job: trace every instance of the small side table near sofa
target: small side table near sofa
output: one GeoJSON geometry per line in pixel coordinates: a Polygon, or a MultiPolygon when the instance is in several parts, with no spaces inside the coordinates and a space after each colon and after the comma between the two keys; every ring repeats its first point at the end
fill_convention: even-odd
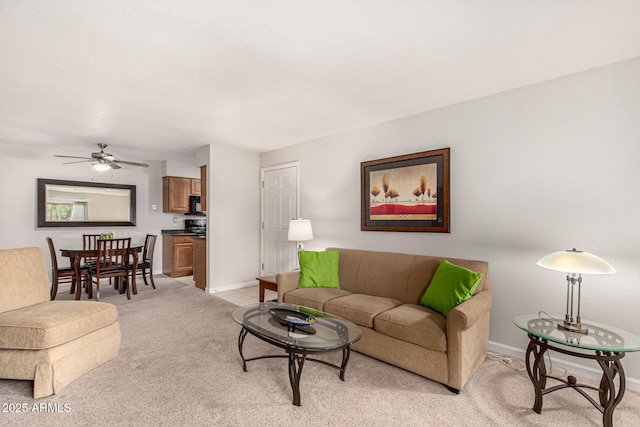
{"type": "Polygon", "coordinates": [[[640,351],[640,337],[630,332],[609,325],[582,319],[582,325],[588,327],[588,333],[577,333],[557,328],[558,321],[551,317],[544,317],[538,314],[526,314],[514,318],[515,325],[526,332],[530,340],[526,353],[526,368],[533,385],[535,393],[534,412],[541,414],[544,395],[565,388],[572,388],[581,394],[603,414],[603,426],[608,427],[613,426],[613,412],[624,396],[626,380],[621,360],[628,352],[640,351]],[[596,360],[603,371],[599,387],[578,383],[576,378],[570,374],[566,379],[552,375],[547,372],[544,359],[545,354],[549,349],[567,355],[584,359],[596,360]],[[589,388],[598,392],[598,402],[583,390],[589,388]],[[561,383],[551,387],[547,387],[547,379],[552,379],[561,383]],[[618,385],[616,391],[616,376],[618,385]]]}
{"type": "Polygon", "coordinates": [[[276,274],[256,278],[259,282],[259,302],[264,302],[265,294],[265,289],[271,290],[277,292],[276,274]]]}

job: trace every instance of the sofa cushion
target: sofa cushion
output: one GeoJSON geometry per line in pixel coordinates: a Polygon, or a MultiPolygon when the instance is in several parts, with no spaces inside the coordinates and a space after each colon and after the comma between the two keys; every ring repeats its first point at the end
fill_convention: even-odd
{"type": "Polygon", "coordinates": [[[322,252],[306,251],[300,251],[299,255],[300,269],[299,288],[315,288],[319,287],[326,288],[340,288],[339,274],[338,272],[340,255],[340,251],[326,251],[322,252]]]}
{"type": "Polygon", "coordinates": [[[332,299],[352,294],[345,290],[330,288],[306,288],[304,289],[296,289],[289,291],[284,295],[283,302],[304,306],[318,310],[324,311],[324,306],[326,302],[332,299]]]}
{"type": "Polygon", "coordinates": [[[471,298],[483,274],[478,273],[443,260],[433,276],[432,280],[421,301],[421,304],[437,311],[447,317],[449,312],[455,307],[461,303],[471,298]]]}
{"type": "Polygon", "coordinates": [[[358,325],[373,328],[373,322],[375,317],[381,313],[394,308],[402,304],[399,300],[362,294],[353,294],[329,300],[325,304],[324,311],[346,319],[358,325]]]}
{"type": "Polygon", "coordinates": [[[114,305],[102,302],[84,301],[49,301],[0,314],[0,349],[23,349],[34,350],[51,348],[70,341],[85,335],[116,322],[117,318],[117,310],[114,305]]]}
{"type": "Polygon", "coordinates": [[[419,305],[409,304],[404,304],[390,310],[380,313],[374,320],[374,329],[379,333],[405,341],[430,349],[443,352],[447,352],[446,323],[446,318],[441,314],[431,309],[419,305]]]}

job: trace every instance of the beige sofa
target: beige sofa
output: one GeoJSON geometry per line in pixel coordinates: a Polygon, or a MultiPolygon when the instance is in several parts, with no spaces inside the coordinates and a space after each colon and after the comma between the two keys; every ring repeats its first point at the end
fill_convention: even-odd
{"type": "Polygon", "coordinates": [[[0,379],[34,380],[34,399],[57,393],[75,379],[99,365],[116,357],[120,349],[121,336],[116,307],[109,303],[89,301],[50,301],[50,284],[43,252],[39,247],[0,250],[0,379]]]}
{"type": "Polygon", "coordinates": [[[486,357],[489,333],[492,299],[489,276],[489,266],[488,262],[448,258],[450,262],[477,272],[483,275],[472,297],[452,310],[446,318],[441,314],[420,304],[421,299],[441,261],[446,258],[371,251],[335,248],[326,250],[340,250],[339,271],[340,289],[324,288],[311,288],[297,289],[300,271],[285,272],[277,275],[278,301],[305,306],[324,311],[352,321],[361,327],[363,337],[351,347],[357,351],[413,372],[446,385],[453,392],[459,392],[486,357]]]}

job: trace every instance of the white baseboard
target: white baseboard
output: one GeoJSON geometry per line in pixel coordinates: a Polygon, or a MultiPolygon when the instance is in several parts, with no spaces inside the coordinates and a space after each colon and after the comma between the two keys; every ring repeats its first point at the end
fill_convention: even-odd
{"type": "Polygon", "coordinates": [[[221,292],[249,287],[258,285],[257,279],[252,281],[246,282],[228,285],[223,287],[211,288],[207,286],[205,291],[210,294],[213,294],[221,292]]]}
{"type": "MultiPolygon", "coordinates": [[[[586,366],[570,361],[552,356],[552,363],[556,366],[561,367],[571,372],[576,375],[596,380],[600,380],[602,376],[602,371],[592,367],[586,366]]],[[[489,342],[488,347],[490,351],[499,353],[525,360],[526,350],[490,341],[489,342]]],[[[635,378],[626,377],[626,388],[640,393],[640,380],[635,378]]]]}

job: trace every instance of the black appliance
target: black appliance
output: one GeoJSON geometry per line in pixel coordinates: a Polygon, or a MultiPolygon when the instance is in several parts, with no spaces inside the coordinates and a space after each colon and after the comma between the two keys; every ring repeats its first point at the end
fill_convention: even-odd
{"type": "Polygon", "coordinates": [[[197,235],[206,236],[206,219],[185,219],[185,232],[190,233],[194,233],[197,235]]]}
{"type": "Polygon", "coordinates": [[[201,205],[200,196],[190,196],[189,199],[189,205],[190,209],[189,214],[192,215],[205,215],[205,214],[202,210],[201,205]]]}

